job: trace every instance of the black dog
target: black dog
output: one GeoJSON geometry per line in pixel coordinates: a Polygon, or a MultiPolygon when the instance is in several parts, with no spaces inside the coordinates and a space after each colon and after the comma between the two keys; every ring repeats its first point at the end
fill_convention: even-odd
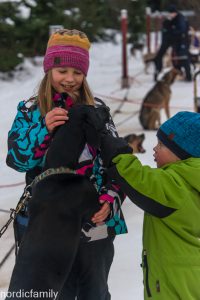
{"type": "MultiPolygon", "coordinates": [[[[29,291],[48,293],[50,290],[58,294],[67,278],[72,266],[78,248],[82,224],[85,221],[90,220],[94,213],[100,209],[98,199],[98,195],[93,185],[87,177],[71,173],[50,175],[39,181],[33,188],[33,195],[30,201],[29,206],[30,217],[28,226],[20,247],[10,284],[9,292],[29,291]]],[[[76,169],[78,165],[78,159],[83,150],[86,143],[98,148],[100,144],[100,136],[109,118],[109,114],[108,109],[104,106],[95,109],[93,106],[80,105],[74,107],[69,110],[69,120],[57,130],[46,156],[45,169],[62,167],[67,167],[72,169],[76,169]]],[[[55,299],[55,294],[49,295],[45,297],[51,299],[55,299]]],[[[38,300],[46,298],[41,295],[37,295],[38,300]]],[[[24,299],[27,297],[23,294],[20,298],[24,299]]],[[[34,298],[33,294],[29,294],[29,298],[34,298]]],[[[14,296],[10,299],[18,299],[14,296]]]]}

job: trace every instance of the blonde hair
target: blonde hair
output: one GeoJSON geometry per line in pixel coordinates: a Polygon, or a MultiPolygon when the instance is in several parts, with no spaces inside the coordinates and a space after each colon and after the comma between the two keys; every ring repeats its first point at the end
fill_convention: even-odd
{"type": "MultiPolygon", "coordinates": [[[[45,75],[40,84],[38,92],[37,101],[42,116],[44,116],[55,106],[52,99],[53,99],[53,93],[55,92],[53,88],[51,83],[52,81],[52,73],[50,69],[45,75]]],[[[89,105],[94,105],[94,97],[87,82],[85,75],[83,81],[81,88],[77,91],[73,93],[68,93],[68,94],[72,99],[75,103],[77,103],[89,105]]]]}

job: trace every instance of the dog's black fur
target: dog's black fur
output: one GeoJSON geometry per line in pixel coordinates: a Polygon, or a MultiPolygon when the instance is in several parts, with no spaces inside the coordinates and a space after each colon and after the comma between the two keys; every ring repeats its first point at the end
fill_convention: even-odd
{"type": "MultiPolygon", "coordinates": [[[[92,183],[84,176],[73,174],[51,175],[40,181],[33,188],[33,195],[30,201],[29,206],[30,217],[28,227],[21,244],[10,283],[9,292],[22,290],[27,291],[33,290],[47,292],[51,289],[55,292],[59,292],[68,276],[72,266],[78,247],[80,239],[81,228],[84,221],[90,221],[93,214],[100,209],[98,199],[98,195],[92,183]]],[[[104,106],[97,108],[91,106],[81,105],[73,107],[69,111],[69,120],[57,130],[46,156],[45,169],[61,167],[62,166],[74,169],[78,166],[78,159],[86,143],[98,148],[100,144],[100,136],[109,118],[109,114],[108,109],[104,106]]],[[[8,299],[16,299],[14,296],[8,299]]]]}

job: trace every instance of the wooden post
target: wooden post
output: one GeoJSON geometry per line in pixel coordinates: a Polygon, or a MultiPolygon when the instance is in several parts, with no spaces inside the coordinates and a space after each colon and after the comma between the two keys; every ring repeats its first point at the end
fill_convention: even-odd
{"type": "Polygon", "coordinates": [[[59,30],[64,28],[63,25],[50,25],[49,28],[49,36],[59,30]]]}
{"type": "Polygon", "coordinates": [[[151,9],[150,7],[146,7],[146,28],[147,44],[147,52],[150,53],[151,51],[151,38],[150,34],[151,26],[151,9]]]}
{"type": "Polygon", "coordinates": [[[127,68],[127,10],[123,9],[122,11],[121,9],[121,22],[122,40],[122,84],[122,88],[126,88],[129,87],[128,71],[127,68]]]}

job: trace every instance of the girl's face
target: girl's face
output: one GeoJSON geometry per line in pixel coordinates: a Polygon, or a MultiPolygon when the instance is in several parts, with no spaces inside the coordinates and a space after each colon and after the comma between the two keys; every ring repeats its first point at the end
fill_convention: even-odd
{"type": "Polygon", "coordinates": [[[68,92],[72,93],[80,89],[81,86],[83,82],[84,76],[84,75],[81,71],[71,67],[59,67],[57,68],[53,68],[52,71],[52,81],[51,83],[54,89],[59,93],[66,93],[68,92]]]}
{"type": "Polygon", "coordinates": [[[158,168],[164,166],[166,164],[175,162],[181,159],[178,157],[169,149],[160,141],[158,139],[158,141],[157,145],[153,148],[154,152],[154,160],[157,164],[157,166],[158,168]]]}

